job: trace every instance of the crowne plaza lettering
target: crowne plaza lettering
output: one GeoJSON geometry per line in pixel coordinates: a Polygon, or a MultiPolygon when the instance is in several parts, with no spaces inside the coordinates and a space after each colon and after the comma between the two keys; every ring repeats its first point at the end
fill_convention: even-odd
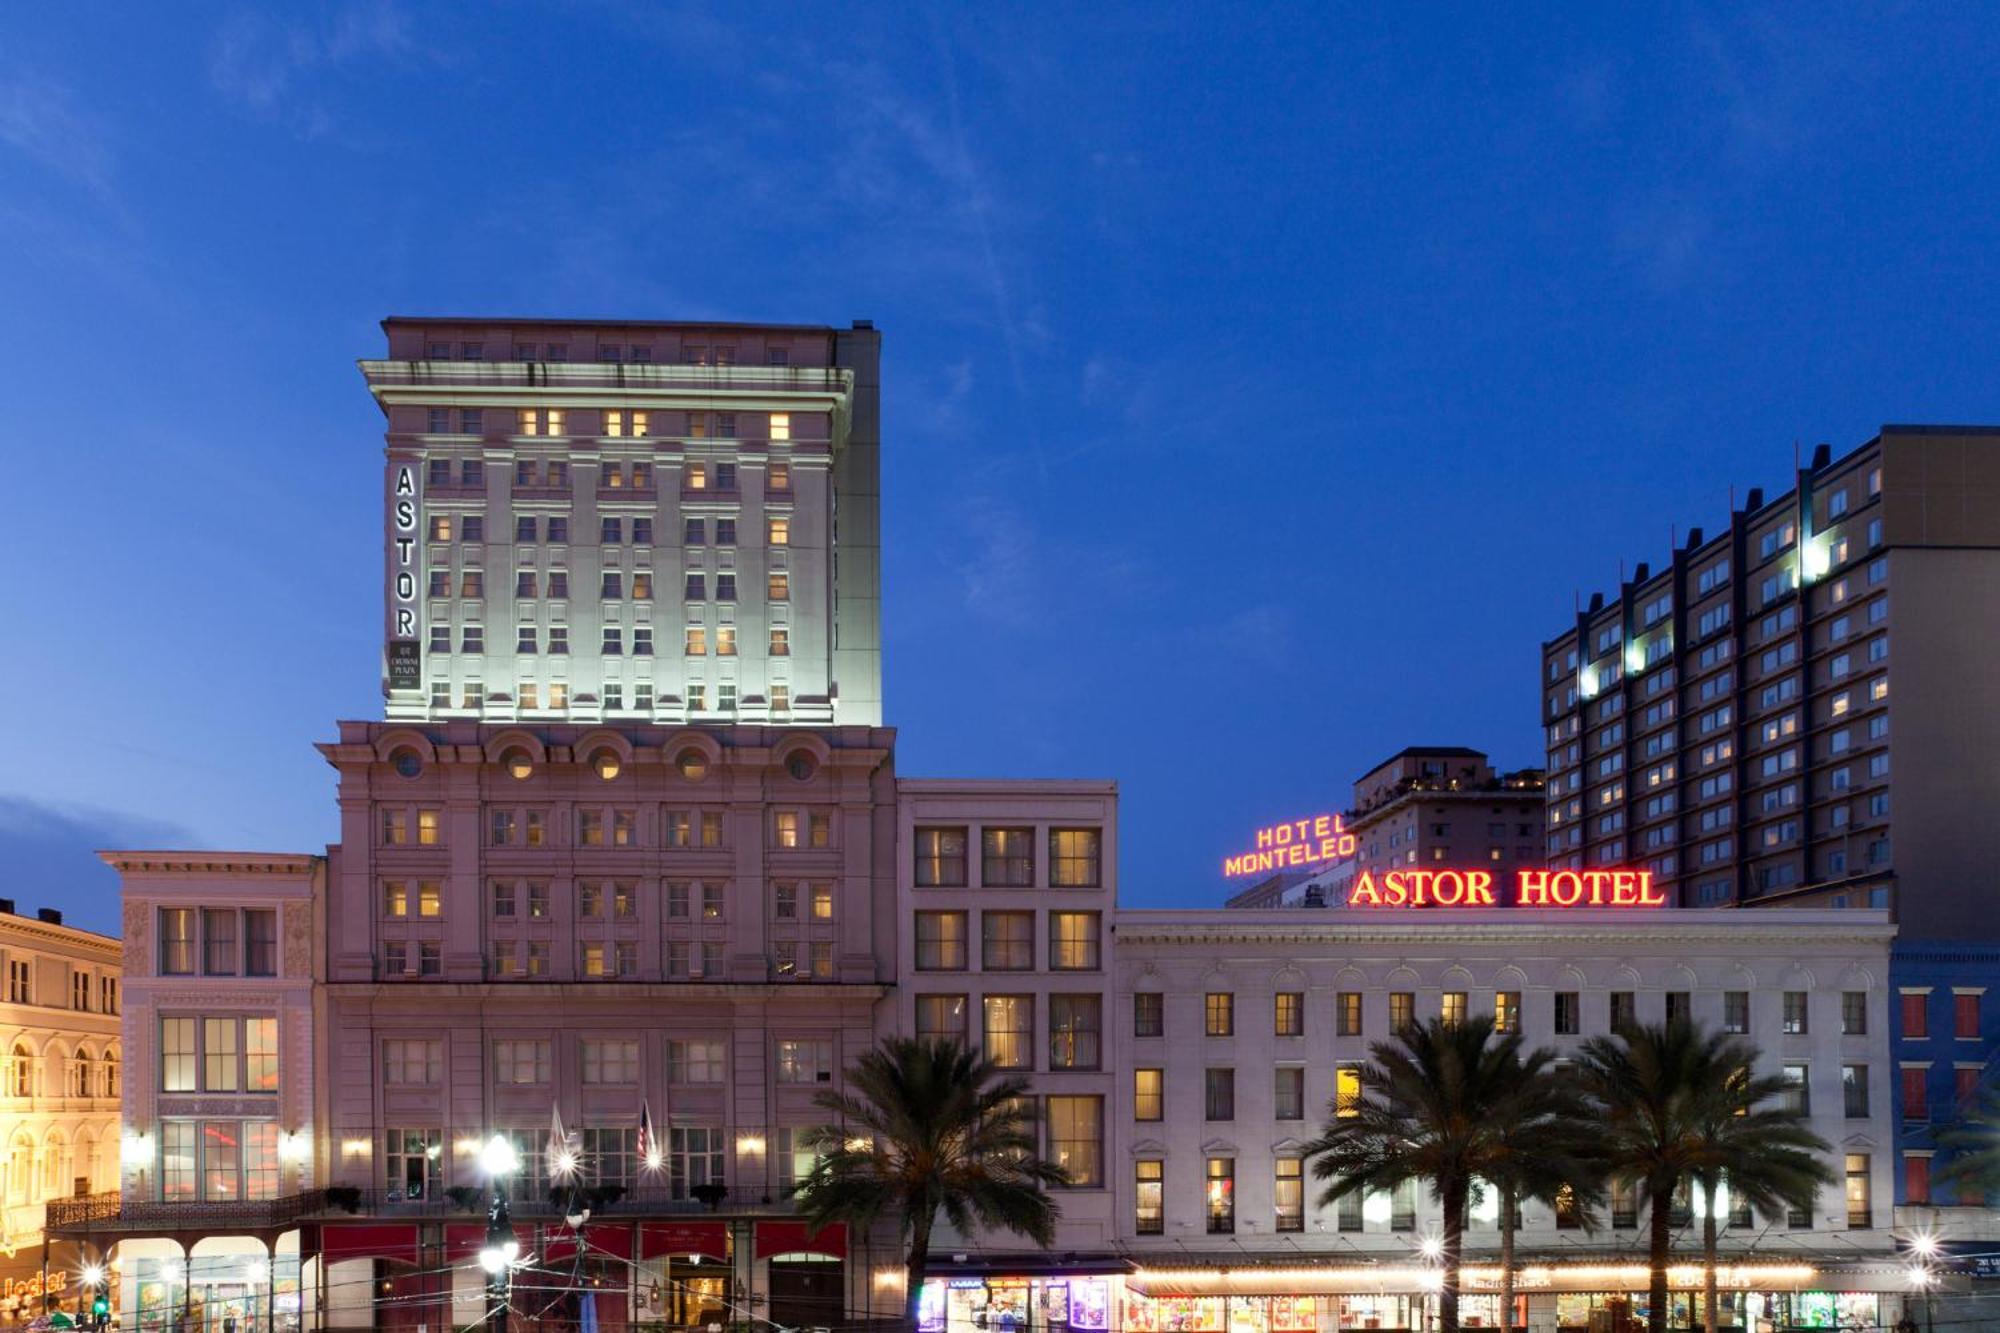
{"type": "MultiPolygon", "coordinates": [[[[1511,906],[1526,908],[1646,908],[1667,906],[1665,894],[1654,887],[1652,872],[1626,869],[1596,870],[1523,869],[1516,872],[1511,906]]],[[[1506,905],[1497,900],[1495,876],[1485,870],[1429,870],[1361,871],[1349,889],[1347,901],[1350,907],[1490,907],[1506,905]]]]}

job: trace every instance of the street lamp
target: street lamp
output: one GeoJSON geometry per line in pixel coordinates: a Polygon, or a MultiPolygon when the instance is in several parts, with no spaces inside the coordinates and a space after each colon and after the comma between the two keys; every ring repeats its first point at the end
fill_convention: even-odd
{"type": "Polygon", "coordinates": [[[479,1253],[479,1261],[487,1276],[487,1316],[495,1333],[506,1333],[508,1306],[511,1294],[511,1270],[520,1253],[520,1246],[512,1226],[506,1190],[507,1178],[519,1169],[519,1158],[511,1142],[504,1135],[494,1134],[481,1151],[481,1163],[489,1179],[492,1195],[484,1244],[479,1253]]]}
{"type": "MultiPolygon", "coordinates": [[[[1934,1333],[1934,1319],[1932,1299],[1932,1291],[1938,1276],[1926,1265],[1912,1265],[1908,1272],[1908,1279],[1911,1285],[1922,1291],[1924,1299],[1926,1333],[1934,1333]]],[[[1935,1242],[1931,1248],[1935,1254],[1935,1242]]]]}

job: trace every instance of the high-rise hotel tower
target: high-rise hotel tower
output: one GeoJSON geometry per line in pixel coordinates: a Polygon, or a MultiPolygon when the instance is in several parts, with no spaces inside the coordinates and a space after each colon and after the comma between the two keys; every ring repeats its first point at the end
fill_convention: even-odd
{"type": "Polygon", "coordinates": [[[867,320],[845,330],[817,326],[390,317],[387,356],[360,365],[386,420],[386,711],[389,719],[578,722],[880,724],[879,547],[879,336],[867,320]]]}

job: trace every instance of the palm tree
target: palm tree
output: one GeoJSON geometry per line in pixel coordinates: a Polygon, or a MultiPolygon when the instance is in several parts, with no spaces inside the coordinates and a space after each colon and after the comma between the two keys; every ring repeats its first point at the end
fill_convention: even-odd
{"type": "Polygon", "coordinates": [[[1975,1103],[1964,1110],[1958,1122],[1937,1135],[1938,1145],[1951,1149],[1954,1154],[1937,1172],[1933,1183],[1953,1186],[1960,1190],[1962,1202],[1983,1203],[1987,1196],[2000,1190],[2000,1088],[1989,1086],[1980,1090],[1975,1103]],[[1964,1192],[1977,1193],[1977,1198],[1965,1199],[1964,1192]]]}
{"type": "Polygon", "coordinates": [[[1045,1190],[1068,1182],[1068,1172],[1038,1157],[1029,1080],[1019,1076],[1000,1076],[993,1062],[956,1041],[890,1037],[860,1056],[845,1074],[851,1092],[823,1091],[814,1101],[836,1121],[809,1131],[805,1140],[816,1161],[797,1191],[798,1201],[813,1228],[842,1220],[865,1230],[886,1213],[897,1216],[906,1242],[906,1322],[914,1330],[933,1228],[940,1213],[962,1235],[977,1227],[999,1227],[1048,1247],[1060,1209],[1045,1190]]]}
{"type": "Polygon", "coordinates": [[[1390,1191],[1409,1181],[1424,1180],[1442,1207],[1440,1324],[1443,1333],[1458,1333],[1459,1272],[1467,1207],[1477,1177],[1516,1193],[1540,1188],[1540,1166],[1529,1166],[1545,1131],[1553,1140],[1558,1101],[1546,1099],[1548,1053],[1538,1050],[1523,1058],[1519,1034],[1496,1035],[1491,1014],[1458,1023],[1438,1018],[1402,1029],[1393,1041],[1371,1044],[1372,1063],[1361,1072],[1361,1095],[1352,1102],[1337,1102],[1322,1134],[1305,1148],[1316,1179],[1328,1182],[1318,1201],[1323,1207],[1351,1194],[1390,1191]]]}
{"type": "MultiPolygon", "coordinates": [[[[1714,1201],[1724,1177],[1747,1198],[1771,1212],[1784,1201],[1810,1203],[1817,1185],[1832,1175],[1812,1154],[1828,1148],[1789,1107],[1764,1107],[1787,1087],[1782,1080],[1751,1075],[1758,1054],[1752,1046],[1679,1019],[1660,1026],[1632,1025],[1586,1042],[1579,1053],[1579,1070],[1587,1092],[1600,1109],[1601,1150],[1613,1180],[1638,1190],[1647,1199],[1649,1227],[1649,1333],[1663,1333],[1666,1326],[1673,1198],[1680,1186],[1706,1180],[1706,1201],[1714,1201]]],[[[1713,1203],[1703,1229],[1709,1272],[1707,1291],[1710,1321],[1715,1317],[1713,1203]]]]}
{"type": "Polygon", "coordinates": [[[1693,1177],[1703,1197],[1704,1333],[1716,1333],[1719,1324],[1717,1204],[1725,1187],[1733,1199],[1773,1216],[1783,1208],[1811,1209],[1819,1187],[1833,1183],[1834,1175],[1822,1156],[1831,1147],[1808,1127],[1805,1117],[1782,1101],[1789,1085],[1781,1077],[1752,1075],[1749,1063],[1738,1064],[1704,1099],[1696,1126],[1698,1162],[1693,1177]]]}
{"type": "Polygon", "coordinates": [[[1510,1078],[1514,1088],[1487,1117],[1493,1149],[1481,1174],[1482,1182],[1494,1190],[1499,1204],[1502,1329],[1512,1328],[1515,1299],[1516,1243],[1519,1207],[1528,1200],[1556,1207],[1573,1206],[1586,1226],[1591,1223],[1593,1206],[1602,1198],[1601,1165],[1595,1158],[1596,1127],[1578,1081],[1553,1066],[1553,1054],[1539,1047],[1520,1059],[1510,1078]]]}

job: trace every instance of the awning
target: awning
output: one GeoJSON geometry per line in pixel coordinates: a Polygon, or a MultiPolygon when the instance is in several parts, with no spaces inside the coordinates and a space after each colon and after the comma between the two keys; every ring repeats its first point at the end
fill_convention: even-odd
{"type": "Polygon", "coordinates": [[[639,1258],[650,1259],[665,1255],[686,1256],[699,1255],[706,1259],[726,1261],[728,1257],[728,1224],[721,1221],[646,1221],[640,1225],[639,1258]]]}
{"type": "Polygon", "coordinates": [[[419,1262],[418,1225],[414,1222],[377,1222],[349,1224],[326,1224],[321,1229],[319,1256],[325,1264],[354,1259],[369,1258],[386,1259],[413,1265],[419,1262]]]}
{"type": "Polygon", "coordinates": [[[485,1244],[487,1228],[486,1223],[447,1223],[444,1229],[444,1246],[446,1263],[456,1264],[476,1257],[485,1244]]]}
{"type": "Polygon", "coordinates": [[[755,1223],[754,1257],[760,1259],[779,1254],[812,1253],[845,1259],[847,1247],[847,1226],[843,1223],[834,1223],[816,1232],[809,1232],[809,1224],[804,1221],[774,1220],[755,1223]]]}
{"type": "MultiPolygon", "coordinates": [[[[629,1223],[588,1224],[582,1230],[586,1253],[606,1254],[628,1260],[632,1252],[633,1228],[629,1223]]],[[[553,1228],[546,1234],[542,1245],[541,1258],[544,1266],[574,1258],[577,1252],[577,1233],[566,1226],[558,1229],[553,1228]]]]}

